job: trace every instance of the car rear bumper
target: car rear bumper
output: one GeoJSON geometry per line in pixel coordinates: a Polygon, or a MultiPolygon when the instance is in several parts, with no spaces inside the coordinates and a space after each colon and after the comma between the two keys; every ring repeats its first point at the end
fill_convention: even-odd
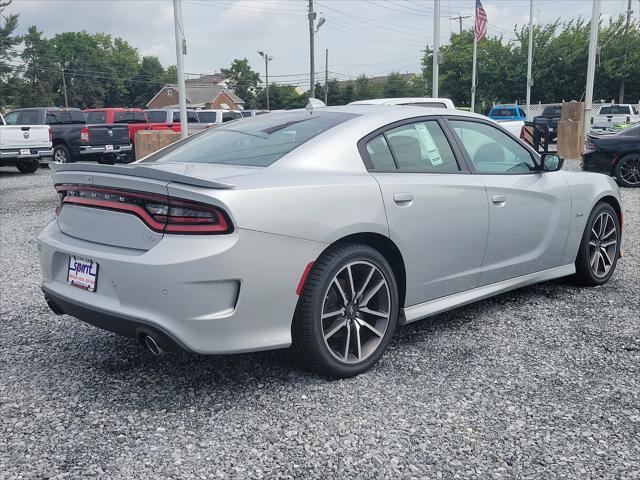
{"type": "Polygon", "coordinates": [[[148,251],[114,247],[78,239],[63,233],[54,218],[38,236],[43,292],[64,312],[90,324],[131,337],[137,337],[145,333],[155,333],[160,339],[160,346],[167,350],[176,349],[206,354],[243,352],[288,347],[291,342],[291,323],[298,298],[295,291],[306,265],[318,257],[326,244],[248,230],[236,229],[233,234],[219,236],[167,235],[148,251]],[[92,260],[99,264],[96,292],[90,292],[74,287],[66,282],[70,254],[92,260]]]}
{"type": "Polygon", "coordinates": [[[0,162],[3,164],[14,164],[22,160],[37,160],[49,158],[53,156],[53,148],[29,148],[30,152],[31,153],[23,155],[19,153],[21,149],[0,150],[0,162]]]}
{"type": "Polygon", "coordinates": [[[100,146],[79,146],[79,155],[92,155],[99,154],[103,155],[108,154],[118,154],[131,152],[132,148],[131,144],[126,145],[113,145],[113,150],[107,150],[106,145],[100,146]]]}

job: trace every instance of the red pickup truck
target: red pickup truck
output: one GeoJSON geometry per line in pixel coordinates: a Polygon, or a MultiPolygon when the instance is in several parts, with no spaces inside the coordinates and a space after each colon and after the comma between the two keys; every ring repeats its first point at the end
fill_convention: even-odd
{"type": "Polygon", "coordinates": [[[151,129],[150,125],[143,110],[138,108],[99,108],[95,109],[88,109],[82,110],[88,124],[127,124],[132,148],[135,144],[135,136],[138,131],[151,129]]]}

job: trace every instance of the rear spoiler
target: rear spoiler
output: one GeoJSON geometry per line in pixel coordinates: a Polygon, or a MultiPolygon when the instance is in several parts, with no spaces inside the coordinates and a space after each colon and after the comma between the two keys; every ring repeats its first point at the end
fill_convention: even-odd
{"type": "Polygon", "coordinates": [[[117,165],[65,163],[53,162],[49,162],[49,168],[56,172],[87,172],[104,173],[139,177],[170,182],[175,182],[188,185],[208,188],[225,189],[233,189],[234,185],[222,182],[157,169],[140,164],[117,165]]]}

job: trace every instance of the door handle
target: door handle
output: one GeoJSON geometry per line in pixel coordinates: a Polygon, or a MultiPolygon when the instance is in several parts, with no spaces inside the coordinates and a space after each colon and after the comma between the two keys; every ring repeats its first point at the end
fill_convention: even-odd
{"type": "Polygon", "coordinates": [[[497,194],[499,195],[493,195],[492,200],[493,204],[497,206],[504,206],[506,202],[506,196],[501,194],[497,194]]]}
{"type": "Polygon", "coordinates": [[[414,198],[413,194],[409,193],[395,193],[393,196],[395,203],[400,206],[411,206],[412,202],[413,202],[414,198]]]}

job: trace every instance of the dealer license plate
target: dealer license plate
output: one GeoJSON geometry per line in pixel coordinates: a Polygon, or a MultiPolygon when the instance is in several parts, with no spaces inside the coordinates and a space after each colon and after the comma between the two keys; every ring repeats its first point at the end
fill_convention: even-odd
{"type": "Polygon", "coordinates": [[[26,155],[30,155],[30,149],[20,149],[20,155],[24,156],[26,155]]]}
{"type": "Polygon", "coordinates": [[[105,150],[108,151],[112,151],[114,150],[114,146],[112,145],[105,145],[105,150]]]}
{"type": "Polygon", "coordinates": [[[90,260],[74,256],[69,257],[68,275],[67,279],[69,284],[76,287],[92,292],[96,291],[99,266],[97,262],[90,260]]]}

